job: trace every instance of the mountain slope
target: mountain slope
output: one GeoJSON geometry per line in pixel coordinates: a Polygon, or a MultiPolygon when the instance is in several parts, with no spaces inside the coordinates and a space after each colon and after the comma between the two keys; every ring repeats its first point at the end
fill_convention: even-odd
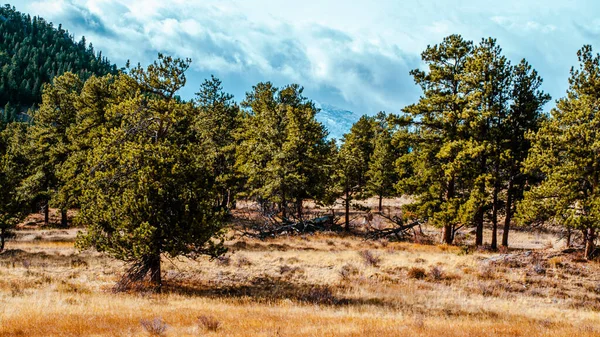
{"type": "Polygon", "coordinates": [[[317,114],[316,119],[324,125],[329,132],[329,137],[330,139],[334,138],[340,140],[344,134],[350,131],[350,129],[355,122],[360,119],[361,115],[358,114],[351,111],[346,110],[327,104],[316,102],[315,101],[316,107],[322,110],[317,114]]]}
{"type": "Polygon", "coordinates": [[[15,110],[25,109],[41,102],[41,92],[43,84],[51,82],[54,77],[68,71],[78,74],[81,78],[86,78],[93,74],[100,75],[117,72],[117,68],[99,53],[96,54],[91,44],[87,45],[84,37],[79,42],[75,42],[72,36],[59,25],[57,29],[43,19],[18,12],[15,8],[8,5],[0,8],[0,109],[9,104],[15,110]]]}

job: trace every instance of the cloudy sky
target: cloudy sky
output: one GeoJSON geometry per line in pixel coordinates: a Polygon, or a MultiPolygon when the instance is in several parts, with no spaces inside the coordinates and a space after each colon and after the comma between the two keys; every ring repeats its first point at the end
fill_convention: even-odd
{"type": "Polygon", "coordinates": [[[18,10],[43,17],[56,25],[60,23],[79,39],[83,35],[114,62],[123,67],[128,58],[134,63],[148,64],[161,52],[194,59],[188,77],[188,85],[181,95],[190,99],[204,78],[214,74],[224,81],[225,89],[241,100],[254,83],[270,80],[277,85],[296,83],[303,85],[309,98],[359,113],[373,114],[381,110],[396,112],[419,97],[419,92],[408,72],[420,65],[419,53],[429,44],[436,44],[449,34],[458,33],[469,39],[478,41],[483,37],[494,36],[514,63],[526,57],[545,79],[544,89],[557,99],[566,91],[569,68],[577,63],[576,52],[583,44],[598,44],[600,36],[600,3],[592,0],[506,0],[502,1],[472,0],[430,0],[412,1],[390,0],[307,0],[301,1],[261,0],[17,0],[12,3],[18,10]]]}

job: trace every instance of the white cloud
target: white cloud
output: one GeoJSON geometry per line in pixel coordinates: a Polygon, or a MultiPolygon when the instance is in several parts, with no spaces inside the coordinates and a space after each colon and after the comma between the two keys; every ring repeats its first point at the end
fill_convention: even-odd
{"type": "Polygon", "coordinates": [[[112,60],[122,66],[128,58],[134,62],[149,63],[159,51],[193,59],[193,68],[189,76],[191,87],[185,93],[191,95],[203,78],[212,73],[224,79],[226,87],[240,99],[245,91],[258,81],[273,80],[278,86],[295,81],[305,86],[310,97],[362,113],[374,113],[380,110],[396,111],[419,98],[419,93],[407,72],[420,65],[419,54],[429,44],[436,44],[447,34],[458,33],[476,41],[483,37],[494,36],[514,62],[526,57],[546,80],[546,89],[557,97],[564,92],[569,67],[575,62],[575,51],[589,38],[598,35],[594,15],[600,7],[591,1],[522,1],[518,0],[494,1],[459,0],[451,2],[440,0],[413,2],[387,0],[377,1],[307,0],[300,2],[273,0],[38,0],[34,1],[18,0],[14,3],[18,9],[63,25],[78,36],[83,35],[112,60]],[[587,26],[578,26],[573,22],[590,22],[587,26]]]}

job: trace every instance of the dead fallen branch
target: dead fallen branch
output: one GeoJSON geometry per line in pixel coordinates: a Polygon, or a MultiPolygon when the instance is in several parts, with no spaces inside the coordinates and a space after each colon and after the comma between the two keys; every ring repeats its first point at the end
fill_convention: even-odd
{"type": "Polygon", "coordinates": [[[337,224],[334,217],[330,215],[308,220],[293,221],[289,219],[279,219],[273,216],[269,216],[265,218],[265,223],[261,224],[254,224],[246,228],[243,235],[256,238],[263,239],[285,235],[299,235],[309,233],[332,231],[337,231],[342,230],[341,226],[337,224]]]}
{"type": "Polygon", "coordinates": [[[393,226],[381,229],[377,228],[369,228],[369,231],[365,235],[366,238],[376,240],[385,238],[390,239],[401,240],[405,239],[410,236],[416,234],[414,231],[416,227],[420,227],[424,222],[417,220],[411,222],[407,222],[403,219],[397,216],[390,217],[383,214],[377,214],[387,220],[393,224],[393,226]],[[414,232],[411,234],[410,232],[414,232]]]}

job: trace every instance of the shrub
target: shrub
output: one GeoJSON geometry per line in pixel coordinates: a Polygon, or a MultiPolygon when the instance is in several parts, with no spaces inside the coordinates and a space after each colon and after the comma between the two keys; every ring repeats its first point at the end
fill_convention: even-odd
{"type": "Polygon", "coordinates": [[[420,267],[411,267],[408,271],[408,276],[409,278],[418,279],[422,279],[426,277],[426,270],[420,267]]]}
{"type": "Polygon", "coordinates": [[[363,258],[365,263],[370,266],[377,267],[378,267],[380,262],[381,262],[381,258],[377,255],[368,250],[364,250],[359,253],[362,258],[363,258]]]}
{"type": "Polygon", "coordinates": [[[198,320],[201,326],[208,331],[217,331],[221,326],[222,325],[220,321],[218,321],[215,317],[207,315],[202,315],[198,317],[198,320]]]}
{"type": "Polygon", "coordinates": [[[168,326],[162,319],[158,317],[151,320],[142,319],[140,322],[141,326],[152,336],[164,336],[168,326]]]}
{"type": "Polygon", "coordinates": [[[359,272],[358,268],[353,265],[349,264],[345,264],[341,269],[339,273],[341,277],[344,281],[348,281],[349,280],[354,276],[359,274],[359,272]]]}
{"type": "Polygon", "coordinates": [[[430,274],[431,279],[438,281],[444,279],[444,273],[442,269],[438,266],[433,266],[430,270],[429,276],[430,274]]]}

